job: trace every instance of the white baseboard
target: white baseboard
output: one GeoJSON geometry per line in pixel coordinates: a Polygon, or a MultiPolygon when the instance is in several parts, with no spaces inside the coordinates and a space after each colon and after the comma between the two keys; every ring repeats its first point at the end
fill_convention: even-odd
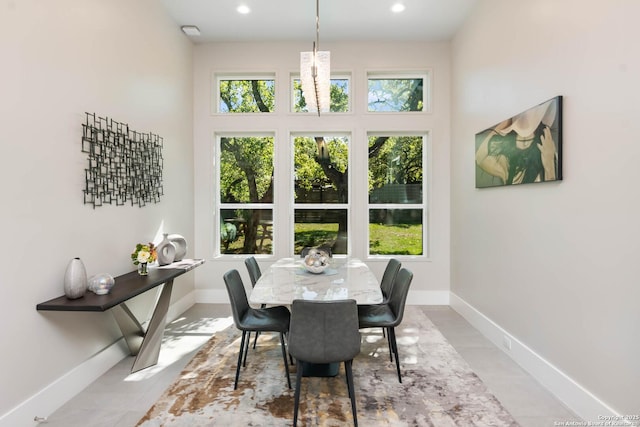
{"type": "MultiPolygon", "coordinates": [[[[410,291],[407,300],[407,305],[449,305],[450,297],[450,291],[410,291]]],[[[227,292],[223,289],[201,289],[195,291],[195,302],[198,303],[223,304],[229,304],[229,298],[227,292]]]]}
{"type": "Polygon", "coordinates": [[[195,299],[196,303],[221,304],[229,304],[229,297],[227,291],[224,289],[195,289],[195,299]]]}
{"type": "MultiPolygon", "coordinates": [[[[130,352],[123,338],[122,338],[90,357],[83,363],[56,380],[9,412],[0,417],[0,427],[33,426],[40,425],[35,419],[36,417],[45,418],[55,411],[123,359],[130,356],[130,352]]],[[[191,292],[170,305],[167,315],[167,323],[173,321],[195,303],[195,293],[191,292]]]]}
{"type": "Polygon", "coordinates": [[[167,324],[176,319],[183,313],[196,303],[195,293],[196,292],[192,291],[178,300],[172,302],[168,310],[167,315],[167,324]]]}
{"type": "Polygon", "coordinates": [[[450,306],[498,347],[502,350],[575,413],[586,421],[596,422],[601,420],[598,416],[610,415],[619,416],[614,410],[563,372],[543,358],[533,350],[513,336],[464,300],[451,291],[450,296],[450,306]],[[503,346],[505,336],[511,341],[511,350],[507,351],[503,346]]]}
{"type": "Polygon", "coordinates": [[[81,364],[53,382],[9,412],[0,417],[0,427],[11,427],[34,426],[40,425],[35,417],[46,418],[116,364],[129,355],[129,350],[123,338],[117,341],[91,357],[81,364]]]}
{"type": "Polygon", "coordinates": [[[410,289],[407,299],[407,305],[449,305],[450,301],[450,291],[411,291],[410,289]]]}

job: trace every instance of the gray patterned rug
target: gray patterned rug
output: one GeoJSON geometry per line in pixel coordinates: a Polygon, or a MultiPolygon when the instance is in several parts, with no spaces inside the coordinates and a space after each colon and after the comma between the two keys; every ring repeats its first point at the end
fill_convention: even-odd
{"type": "MultiPolygon", "coordinates": [[[[363,330],[362,352],[353,362],[359,426],[518,426],[516,422],[419,308],[407,305],[403,322],[396,330],[404,383],[398,382],[395,364],[390,362],[386,340],[379,329],[363,330]]],[[[179,377],[138,423],[138,427],[167,426],[291,426],[293,413],[293,390],[288,390],[277,334],[261,334],[256,350],[250,349],[246,368],[242,368],[237,391],[233,389],[237,354],[241,333],[233,325],[211,338],[188,364],[179,377]]],[[[343,366],[336,378],[302,378],[299,426],[345,426],[353,423],[343,366]]],[[[295,373],[290,376],[295,387],[295,373]]]]}

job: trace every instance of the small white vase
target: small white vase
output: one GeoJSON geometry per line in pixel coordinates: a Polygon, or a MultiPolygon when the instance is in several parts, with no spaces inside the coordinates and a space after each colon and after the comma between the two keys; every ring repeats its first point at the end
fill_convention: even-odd
{"type": "Polygon", "coordinates": [[[161,266],[170,264],[175,261],[176,250],[176,246],[168,239],[168,235],[166,232],[163,236],[163,240],[158,244],[156,248],[158,264],[161,266]]]}
{"type": "Polygon", "coordinates": [[[87,289],[87,276],[85,267],[80,258],[76,257],[70,261],[66,269],[64,279],[64,292],[67,298],[72,299],[83,297],[87,289]]]}

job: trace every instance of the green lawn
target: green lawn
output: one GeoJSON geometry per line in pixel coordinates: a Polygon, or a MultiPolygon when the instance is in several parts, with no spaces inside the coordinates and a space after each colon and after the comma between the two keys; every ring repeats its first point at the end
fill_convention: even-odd
{"type": "MultiPolygon", "coordinates": [[[[370,254],[375,255],[422,255],[422,224],[399,224],[395,225],[369,224],[370,238],[370,254]]],[[[296,224],[294,229],[295,237],[295,254],[300,253],[303,248],[319,246],[325,243],[331,243],[337,238],[338,223],[314,224],[296,224]]],[[[242,235],[238,240],[229,245],[229,249],[225,253],[241,253],[244,239],[242,235]]],[[[272,243],[271,239],[265,239],[263,245],[261,253],[272,253],[272,243]]]]}
{"type": "Polygon", "coordinates": [[[375,255],[422,255],[422,224],[399,224],[393,225],[369,224],[370,242],[370,254],[375,255]]]}

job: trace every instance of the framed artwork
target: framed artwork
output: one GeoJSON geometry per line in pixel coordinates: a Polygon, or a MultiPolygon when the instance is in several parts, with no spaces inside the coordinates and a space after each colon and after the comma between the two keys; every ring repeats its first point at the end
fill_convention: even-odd
{"type": "Polygon", "coordinates": [[[562,180],[562,95],[551,99],[503,121],[476,134],[475,140],[476,188],[480,188],[562,180]]]}

